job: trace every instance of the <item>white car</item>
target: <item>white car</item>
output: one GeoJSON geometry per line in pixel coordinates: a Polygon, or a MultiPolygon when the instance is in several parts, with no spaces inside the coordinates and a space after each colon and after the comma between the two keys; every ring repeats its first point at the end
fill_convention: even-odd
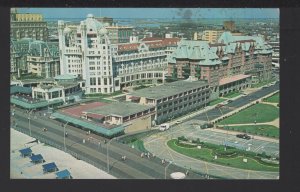
{"type": "Polygon", "coordinates": [[[183,122],[179,120],[178,119],[175,123],[175,124],[179,124],[183,122]]]}

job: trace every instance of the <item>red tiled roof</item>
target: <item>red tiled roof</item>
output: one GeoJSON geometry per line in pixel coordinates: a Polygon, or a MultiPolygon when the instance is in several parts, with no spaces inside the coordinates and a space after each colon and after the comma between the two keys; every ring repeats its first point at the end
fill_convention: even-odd
{"type": "Polygon", "coordinates": [[[87,117],[88,117],[96,119],[101,119],[105,117],[105,116],[98,114],[87,113],[87,117]]]}
{"type": "Polygon", "coordinates": [[[224,78],[219,81],[219,85],[223,85],[233,82],[243,79],[244,79],[251,76],[252,75],[248,75],[240,74],[238,75],[237,75],[230,77],[224,78]]]}
{"type": "Polygon", "coordinates": [[[151,37],[145,37],[147,38],[143,38],[142,41],[152,41],[163,40],[163,38],[151,37]]]}
{"type": "Polygon", "coordinates": [[[66,114],[69,115],[77,117],[81,117],[83,111],[101,106],[106,105],[106,103],[96,102],[92,102],[94,103],[89,103],[82,105],[77,106],[75,107],[71,107],[66,109],[62,109],[61,112],[66,114]]]}
{"type": "MultiPolygon", "coordinates": [[[[151,38],[153,39],[152,41],[148,40],[146,41],[144,40],[148,38],[144,38],[143,40],[146,45],[150,47],[148,48],[159,48],[169,46],[177,45],[177,44],[180,40],[180,38],[151,38]]],[[[122,44],[118,45],[118,52],[127,51],[137,50],[140,43],[131,43],[129,44],[122,44]]],[[[150,39],[149,37],[148,39],[150,39]]]]}
{"type": "Polygon", "coordinates": [[[137,50],[137,49],[140,44],[141,43],[132,43],[130,44],[124,44],[118,45],[118,51],[124,51],[137,50]]]}

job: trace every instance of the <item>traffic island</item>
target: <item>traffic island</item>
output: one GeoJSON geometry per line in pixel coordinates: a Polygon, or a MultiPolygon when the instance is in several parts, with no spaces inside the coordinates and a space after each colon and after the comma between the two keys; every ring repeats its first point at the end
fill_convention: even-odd
{"type": "Polygon", "coordinates": [[[222,145],[216,145],[214,144],[201,142],[198,146],[191,142],[190,141],[190,146],[187,141],[182,142],[177,139],[172,139],[167,142],[168,147],[177,152],[184,155],[197,159],[217,164],[225,166],[243,169],[249,170],[264,171],[279,172],[279,164],[271,161],[271,157],[266,155],[265,153],[261,154],[257,154],[253,152],[240,150],[232,147],[226,147],[222,145]],[[266,161],[265,159],[270,159],[270,161],[266,161]]]}

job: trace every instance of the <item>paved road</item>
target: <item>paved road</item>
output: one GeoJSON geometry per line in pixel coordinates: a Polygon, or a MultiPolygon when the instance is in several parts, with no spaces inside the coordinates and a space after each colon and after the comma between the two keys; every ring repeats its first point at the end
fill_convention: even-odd
{"type": "MultiPolygon", "coordinates": [[[[145,148],[151,152],[157,154],[157,156],[173,161],[178,165],[184,167],[204,173],[225,178],[234,179],[277,179],[279,176],[279,172],[257,171],[248,170],[233,168],[215,164],[200,160],[188,157],[184,155],[178,153],[172,150],[167,146],[166,142],[171,139],[176,137],[176,129],[175,131],[168,131],[157,134],[143,139],[145,148]]],[[[178,135],[182,135],[179,130],[177,130],[178,135]]],[[[216,136],[215,141],[218,140],[216,136]]],[[[261,146],[265,146],[262,143],[261,146]]],[[[212,140],[209,141],[212,142],[212,140]]],[[[205,137],[208,138],[210,137],[205,137]]]]}
{"type": "MultiPolygon", "coordinates": [[[[167,164],[162,165],[160,159],[156,157],[154,158],[141,158],[139,152],[115,141],[111,141],[109,147],[110,174],[118,178],[129,179],[133,178],[138,179],[163,179],[165,176],[165,167],[167,164]],[[126,161],[121,161],[121,156],[126,155],[126,161]]],[[[87,136],[84,131],[71,126],[67,126],[68,137],[66,139],[66,147],[69,153],[73,154],[75,156],[80,156],[82,160],[87,160],[92,164],[106,171],[107,153],[106,148],[107,144],[104,144],[104,138],[93,134],[87,136]],[[86,143],[83,143],[83,139],[85,139],[86,143]],[[101,146],[98,144],[100,140],[101,146]]],[[[41,118],[37,113],[37,119],[31,118],[31,124],[32,136],[42,138],[50,143],[53,143],[63,150],[63,128],[60,123],[43,116],[41,118]],[[43,132],[43,127],[47,128],[49,131],[43,132]]],[[[29,125],[27,115],[23,110],[17,109],[13,118],[17,121],[18,125],[17,127],[23,132],[29,134],[29,125]]],[[[179,171],[184,172],[187,170],[172,164],[167,168],[167,178],[169,178],[170,173],[179,171]]],[[[186,179],[203,179],[203,177],[198,174],[190,173],[186,179]]]]}
{"type": "Polygon", "coordinates": [[[259,90],[255,92],[251,93],[246,96],[241,97],[235,100],[221,108],[221,110],[219,109],[213,109],[209,110],[205,113],[200,114],[195,116],[188,119],[186,120],[195,120],[210,121],[230,112],[237,108],[241,107],[249,103],[273,92],[279,90],[279,83],[278,81],[275,85],[262,89],[259,90]]]}
{"type": "Polygon", "coordinates": [[[248,140],[240,139],[235,136],[222,133],[217,133],[210,130],[203,130],[196,127],[198,126],[193,126],[194,122],[201,124],[207,121],[213,120],[236,109],[273,92],[279,90],[279,83],[277,82],[276,84],[267,88],[261,89],[246,96],[237,99],[226,105],[221,110],[217,109],[212,109],[193,117],[189,118],[177,126],[173,126],[168,131],[157,134],[144,139],[145,146],[148,150],[162,158],[170,159],[174,161],[179,165],[183,167],[190,167],[195,170],[206,173],[228,178],[237,179],[243,178],[244,179],[274,179],[278,178],[279,174],[278,172],[274,172],[252,171],[233,168],[218,165],[194,159],[180,154],[168,148],[166,143],[169,139],[184,135],[185,136],[193,138],[200,138],[201,141],[206,141],[217,144],[221,144],[225,141],[247,148],[251,151],[261,153],[263,151],[270,155],[279,156],[279,144],[272,142],[254,139],[248,140]]]}

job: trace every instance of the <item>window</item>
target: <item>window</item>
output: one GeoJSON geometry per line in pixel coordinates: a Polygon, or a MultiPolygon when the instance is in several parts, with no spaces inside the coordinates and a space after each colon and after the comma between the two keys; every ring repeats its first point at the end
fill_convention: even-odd
{"type": "Polygon", "coordinates": [[[102,78],[98,77],[98,85],[101,85],[101,79],[102,78]]]}
{"type": "Polygon", "coordinates": [[[96,85],[96,79],[97,78],[94,77],[90,78],[90,85],[96,85]]]}

